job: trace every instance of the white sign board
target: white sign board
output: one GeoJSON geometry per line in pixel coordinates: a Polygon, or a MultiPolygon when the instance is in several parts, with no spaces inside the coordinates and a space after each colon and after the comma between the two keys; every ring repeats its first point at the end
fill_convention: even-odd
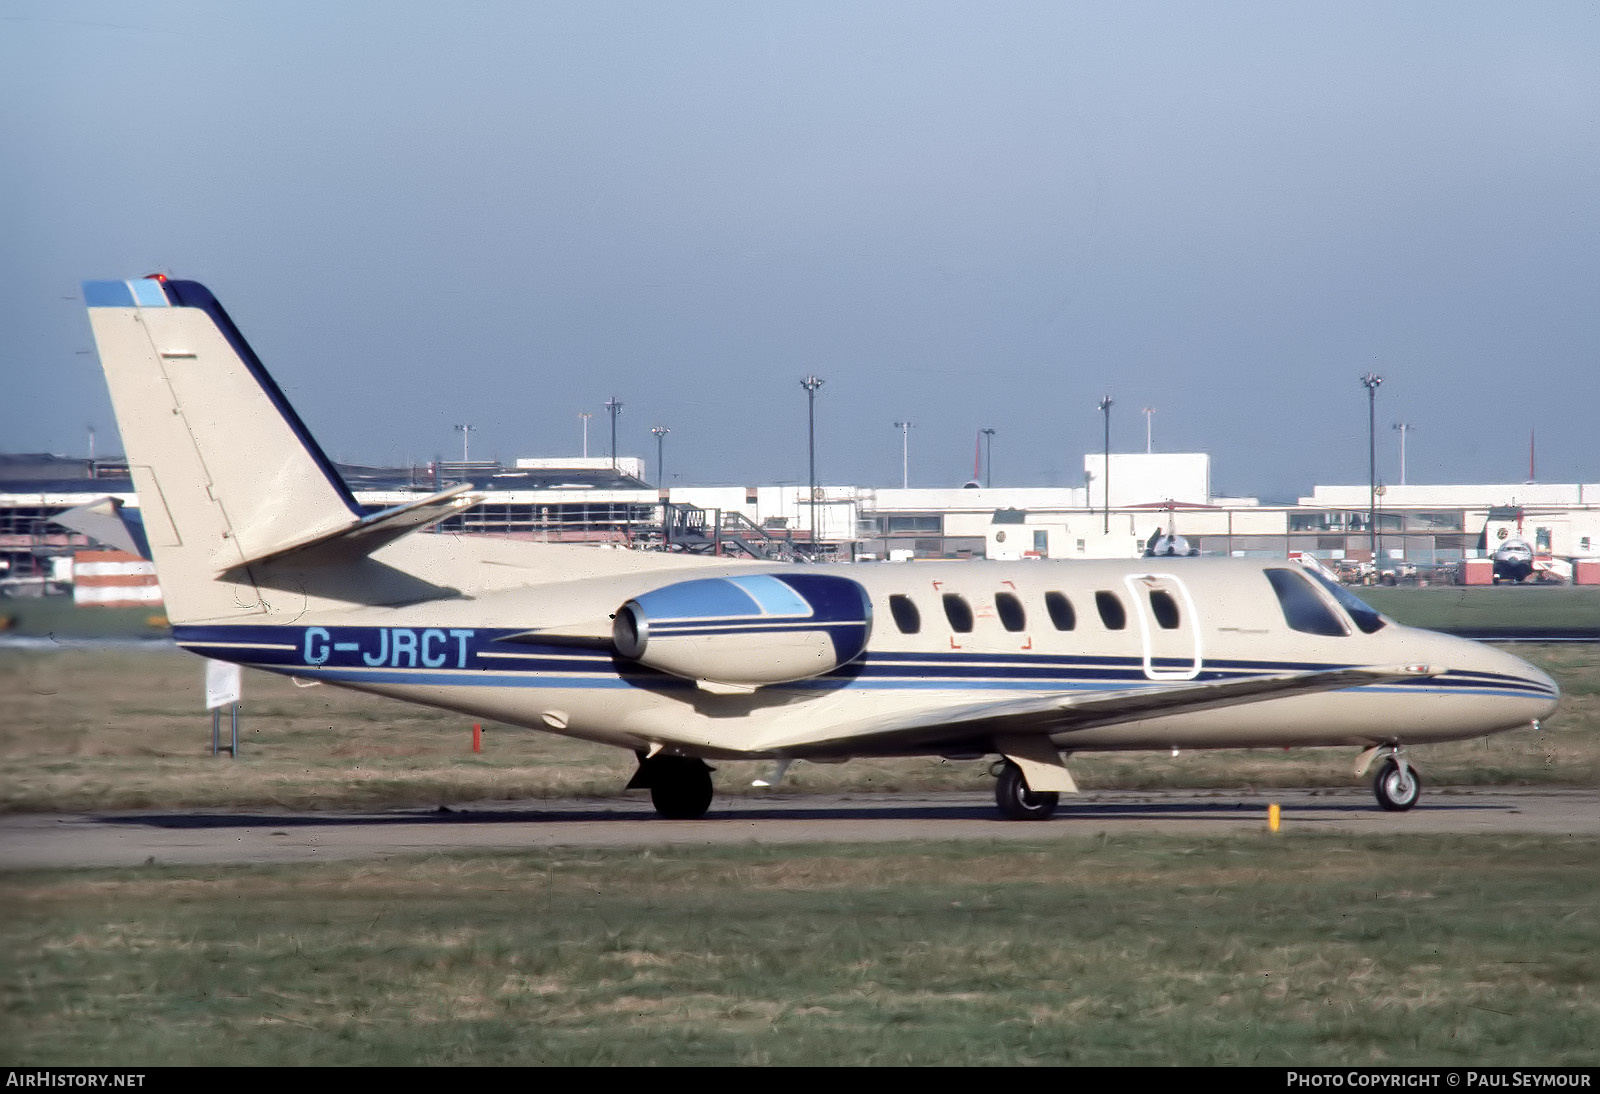
{"type": "Polygon", "coordinates": [[[206,708],[210,710],[240,702],[242,696],[242,673],[239,664],[207,659],[206,664],[206,708]]]}

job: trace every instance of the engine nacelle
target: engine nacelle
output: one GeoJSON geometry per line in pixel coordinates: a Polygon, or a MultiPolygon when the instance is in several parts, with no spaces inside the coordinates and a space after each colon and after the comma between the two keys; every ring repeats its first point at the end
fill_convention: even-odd
{"type": "Polygon", "coordinates": [[[751,687],[809,679],[855,660],[866,649],[871,627],[871,602],[859,583],[844,577],[813,572],[699,579],[672,584],[641,595],[623,604],[614,617],[613,638],[618,654],[646,666],[699,682],[751,687]]]}

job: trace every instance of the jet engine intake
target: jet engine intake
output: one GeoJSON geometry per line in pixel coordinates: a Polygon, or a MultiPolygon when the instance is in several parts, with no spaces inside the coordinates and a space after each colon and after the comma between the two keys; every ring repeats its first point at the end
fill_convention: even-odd
{"type": "Polygon", "coordinates": [[[664,586],[629,600],[615,613],[613,643],[621,657],[696,682],[752,687],[811,679],[855,660],[865,650],[871,629],[871,604],[865,590],[853,580],[835,575],[806,573],[697,579],[664,586]]]}

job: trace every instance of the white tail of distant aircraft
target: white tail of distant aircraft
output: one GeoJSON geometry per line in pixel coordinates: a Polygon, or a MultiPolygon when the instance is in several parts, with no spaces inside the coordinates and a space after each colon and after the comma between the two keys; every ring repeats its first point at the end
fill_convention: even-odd
{"type": "Polygon", "coordinates": [[[177,643],[204,656],[628,748],[640,759],[631,787],[647,788],[663,816],[701,817],[713,798],[708,759],[842,760],[861,755],[999,756],[997,803],[1007,818],[1045,819],[1075,786],[1062,757],[1076,751],[1319,746],[1358,748],[1357,776],[1383,754],[1374,790],[1385,809],[1409,809],[1421,790],[1404,745],[1472,737],[1525,725],[1552,712],[1559,693],[1548,676],[1495,648],[1391,623],[1335,584],[1288,562],[1222,559],[826,566],[755,563],[415,533],[476,501],[460,486],[378,514],[364,514],[217,300],[197,282],[151,279],[86,283],[85,296],[177,643]]]}

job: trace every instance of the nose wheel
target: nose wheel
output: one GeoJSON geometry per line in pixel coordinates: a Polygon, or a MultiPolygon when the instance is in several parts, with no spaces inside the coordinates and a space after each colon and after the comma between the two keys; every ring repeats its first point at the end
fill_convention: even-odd
{"type": "Polygon", "coordinates": [[[1406,811],[1411,809],[1420,798],[1421,780],[1415,769],[1399,757],[1390,757],[1383,762],[1374,779],[1374,792],[1379,805],[1386,811],[1406,811]]]}

